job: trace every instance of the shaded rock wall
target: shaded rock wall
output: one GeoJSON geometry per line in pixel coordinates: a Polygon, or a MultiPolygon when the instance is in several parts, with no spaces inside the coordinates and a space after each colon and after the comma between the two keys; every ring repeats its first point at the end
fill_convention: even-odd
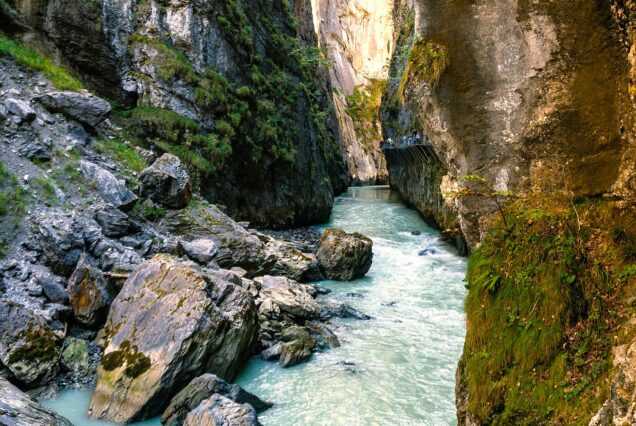
{"type": "MultiPolygon", "coordinates": [[[[330,64],[329,75],[334,88],[333,101],[337,109],[343,144],[346,154],[350,174],[356,183],[374,183],[385,182],[387,178],[386,165],[380,150],[381,132],[377,131],[367,132],[362,129],[376,128],[380,129],[381,125],[377,119],[377,110],[370,109],[368,118],[350,111],[352,104],[351,97],[355,92],[367,94],[373,84],[386,80],[388,73],[388,63],[393,51],[393,43],[392,0],[383,1],[361,0],[350,1],[338,0],[312,0],[315,30],[319,37],[321,46],[325,47],[330,64]]],[[[371,106],[368,98],[360,102],[371,106]]]]}
{"type": "Polygon", "coordinates": [[[0,22],[17,37],[71,66],[91,88],[126,105],[144,105],[173,111],[198,123],[204,133],[227,128],[210,109],[224,109],[224,100],[214,93],[215,87],[205,88],[216,97],[213,105],[204,106],[200,92],[201,83],[212,70],[236,87],[246,86],[259,95],[251,100],[270,115],[256,131],[255,126],[236,122],[229,136],[232,152],[216,170],[201,176],[201,192],[211,201],[225,204],[233,216],[264,226],[283,227],[324,221],[329,217],[334,195],[346,189],[349,181],[340,143],[339,123],[330,97],[331,89],[324,69],[311,62],[317,39],[307,36],[312,20],[311,9],[299,1],[290,6],[269,1],[249,0],[205,3],[185,1],[173,2],[106,0],[96,2],[44,0],[28,1],[10,1],[0,14],[0,22]],[[302,41],[296,50],[291,43],[297,36],[302,41]],[[277,79],[289,83],[290,87],[279,87],[277,79]],[[294,50],[294,55],[281,51],[281,46],[294,50]]]}

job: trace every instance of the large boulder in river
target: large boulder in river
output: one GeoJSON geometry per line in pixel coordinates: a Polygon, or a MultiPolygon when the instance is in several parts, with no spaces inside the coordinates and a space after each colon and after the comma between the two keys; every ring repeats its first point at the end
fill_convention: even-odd
{"type": "Polygon", "coordinates": [[[268,237],[269,239],[266,244],[266,251],[276,257],[276,261],[270,273],[272,275],[282,275],[297,281],[306,281],[316,277],[312,272],[317,268],[313,268],[316,261],[315,256],[302,252],[288,243],[283,241],[268,237]]]}
{"type": "Polygon", "coordinates": [[[224,379],[232,379],[252,351],[257,325],[256,309],[253,298],[243,289],[223,280],[220,276],[206,274],[192,264],[184,264],[167,255],[159,255],[141,265],[129,278],[111,306],[106,326],[107,340],[103,358],[97,372],[97,386],[92,397],[89,410],[92,416],[119,423],[128,423],[160,415],[172,396],[195,377],[206,372],[213,373],[224,379]]]}
{"type": "Polygon", "coordinates": [[[50,111],[61,113],[67,117],[80,123],[90,129],[94,129],[96,127],[106,119],[111,111],[111,105],[106,101],[98,97],[86,94],[68,91],[60,92],[49,92],[34,99],[50,111]]]}
{"type": "Polygon", "coordinates": [[[0,425],[7,426],[73,426],[69,421],[44,407],[0,376],[0,425]]]}
{"type": "Polygon", "coordinates": [[[284,313],[300,319],[317,319],[320,315],[320,308],[312,294],[311,288],[307,285],[298,283],[285,277],[265,276],[254,279],[260,286],[258,301],[259,303],[259,312],[268,316],[284,313]]]}
{"type": "Polygon", "coordinates": [[[173,398],[168,407],[163,414],[161,419],[162,425],[169,426],[178,426],[182,425],[188,413],[198,407],[204,400],[209,398],[215,394],[221,395],[239,404],[249,404],[258,412],[270,408],[273,404],[261,400],[256,396],[244,390],[237,385],[229,384],[212,374],[205,374],[193,380],[173,398]]]}
{"type": "Polygon", "coordinates": [[[276,262],[276,257],[267,251],[264,243],[259,237],[240,226],[217,207],[202,200],[197,200],[181,210],[169,210],[159,223],[160,228],[169,233],[179,236],[188,241],[194,241],[200,239],[206,239],[214,241],[218,248],[218,252],[214,257],[214,261],[223,268],[242,267],[246,272],[246,277],[249,278],[269,273],[276,262]]]}
{"type": "Polygon", "coordinates": [[[318,245],[316,255],[321,270],[326,277],[330,279],[342,281],[348,281],[363,277],[369,270],[371,266],[373,257],[372,248],[373,244],[372,240],[358,233],[349,234],[339,229],[332,228],[325,230],[318,245]]]}
{"type": "Polygon", "coordinates": [[[183,425],[186,426],[260,426],[255,409],[248,404],[240,404],[222,395],[216,394],[205,400],[196,408],[188,414],[183,425]]]}
{"type": "Polygon", "coordinates": [[[0,300],[0,360],[18,381],[28,386],[34,386],[45,382],[55,375],[59,358],[59,351],[57,339],[53,332],[40,317],[36,316],[29,310],[12,302],[0,300]]]}
{"type": "Polygon", "coordinates": [[[137,201],[137,196],[134,194],[110,172],[93,163],[81,159],[79,166],[84,175],[87,179],[95,184],[97,190],[105,201],[110,203],[121,210],[127,211],[133,208],[137,201]]]}
{"type": "Polygon", "coordinates": [[[178,157],[171,154],[164,154],[149,167],[143,170],[139,177],[141,184],[141,195],[151,199],[156,203],[168,208],[175,209],[180,209],[187,206],[192,196],[192,187],[189,174],[186,167],[181,162],[178,157]]]}
{"type": "Polygon", "coordinates": [[[314,337],[311,336],[308,330],[303,327],[293,326],[286,329],[282,332],[281,339],[282,340],[280,357],[279,361],[282,367],[290,367],[306,361],[311,357],[313,349],[316,347],[317,341],[314,337]]]}

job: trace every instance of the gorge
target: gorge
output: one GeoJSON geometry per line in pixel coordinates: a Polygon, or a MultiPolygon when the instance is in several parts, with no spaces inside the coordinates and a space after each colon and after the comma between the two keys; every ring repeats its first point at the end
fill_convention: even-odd
{"type": "MultiPolygon", "coordinates": [[[[331,422],[363,423],[381,419],[399,424],[455,424],[465,425],[552,424],[617,425],[634,423],[634,291],[636,283],[636,4],[631,0],[586,0],[541,2],[525,0],[221,0],[0,0],[0,332],[0,390],[18,402],[23,392],[75,385],[90,389],[98,382],[90,412],[121,423],[153,418],[193,378],[207,372],[232,382],[251,355],[279,357],[281,364],[311,360],[288,371],[265,361],[250,360],[237,382],[266,400],[270,391],[285,403],[259,414],[265,424],[319,423],[331,396],[342,395],[343,408],[360,400],[360,418],[344,412],[331,422]],[[453,250],[392,199],[374,202],[365,196],[386,197],[387,189],[347,187],[388,183],[441,237],[469,255],[465,289],[456,288],[464,260],[438,257],[453,250]],[[386,398],[422,402],[431,412],[410,408],[382,417],[374,376],[394,390],[386,398]],[[339,381],[308,386],[312,376],[339,369],[369,393],[325,390],[339,381]],[[173,324],[178,348],[161,343],[150,317],[173,324]],[[371,243],[376,256],[368,276],[352,283],[317,283],[333,272],[350,278],[368,270],[371,243]],[[418,131],[432,155],[421,160],[402,140],[418,131]],[[113,386],[121,396],[141,382],[155,384],[128,401],[105,398],[113,386]],[[429,327],[430,303],[442,305],[450,323],[429,327]],[[460,353],[426,340],[434,337],[464,346],[455,376],[449,369],[460,353]],[[401,351],[411,372],[383,376],[401,351]],[[326,223],[373,237],[354,236],[307,226],[326,223]],[[337,357],[354,349],[366,354],[359,366],[337,357]],[[407,378],[417,385],[408,396],[392,385],[407,378]],[[398,305],[382,307],[392,283],[398,305]],[[440,382],[432,382],[428,366],[440,364],[440,382]],[[356,288],[368,290],[365,298],[347,301],[356,288]],[[329,235],[339,246],[319,253],[329,235]],[[405,156],[385,155],[388,141],[405,156]],[[443,393],[442,411],[427,404],[443,393]],[[335,271],[347,261],[361,271],[335,271]],[[376,350],[396,339],[403,348],[376,350]],[[316,407],[302,395],[320,394],[316,407]],[[393,314],[411,327],[387,322],[393,314]],[[465,342],[460,304],[465,299],[465,342]],[[336,350],[330,326],[342,340],[336,350]],[[339,318],[373,316],[369,321],[339,318]]],[[[240,406],[235,390],[207,400],[192,418],[240,406]]],[[[6,420],[16,407],[0,405],[0,424],[66,423],[35,404],[32,423],[6,420]]],[[[244,403],[241,415],[255,419],[259,409],[244,403]]]]}

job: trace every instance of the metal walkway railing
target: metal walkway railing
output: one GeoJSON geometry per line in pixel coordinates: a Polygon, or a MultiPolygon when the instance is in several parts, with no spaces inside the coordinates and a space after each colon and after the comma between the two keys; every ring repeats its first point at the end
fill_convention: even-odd
{"type": "Polygon", "coordinates": [[[379,144],[382,150],[388,163],[401,163],[424,162],[428,162],[433,159],[439,160],[433,146],[430,142],[424,142],[400,146],[396,146],[392,144],[385,143],[379,144]]]}

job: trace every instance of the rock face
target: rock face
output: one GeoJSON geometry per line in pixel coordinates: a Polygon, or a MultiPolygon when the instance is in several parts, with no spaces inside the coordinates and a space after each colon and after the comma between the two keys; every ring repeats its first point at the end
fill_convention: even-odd
{"type": "Polygon", "coordinates": [[[148,197],[157,203],[168,208],[179,209],[185,207],[191,199],[192,193],[192,187],[187,169],[176,156],[169,154],[164,154],[148,168],[143,171],[140,176],[142,196],[148,197]]]}
{"type": "Polygon", "coordinates": [[[115,238],[124,236],[135,232],[139,230],[139,226],[132,221],[129,216],[117,209],[111,206],[107,206],[95,212],[95,219],[101,227],[104,234],[108,237],[115,238]]]}
{"type": "Polygon", "coordinates": [[[42,406],[36,402],[30,397],[22,392],[6,380],[0,377],[0,424],[7,426],[72,426],[71,422],[42,406]]]}
{"type": "Polygon", "coordinates": [[[75,318],[81,323],[90,326],[101,326],[106,319],[109,309],[114,297],[109,288],[108,283],[104,277],[102,272],[90,263],[86,255],[82,255],[75,269],[68,282],[68,289],[75,318]]]}
{"type": "Polygon", "coordinates": [[[382,136],[378,113],[381,94],[377,89],[388,76],[388,64],[393,51],[393,0],[379,1],[312,0],[314,26],[322,45],[327,47],[331,66],[329,70],[332,85],[336,88],[333,97],[341,127],[343,145],[346,152],[349,172],[355,182],[362,183],[375,183],[385,182],[387,178],[386,164],[379,146],[382,136]],[[357,112],[352,95],[370,92],[370,96],[362,101],[368,109],[370,105],[371,118],[357,112]],[[375,101],[378,106],[372,106],[375,101]]]}
{"type": "MultiPolygon", "coordinates": [[[[632,126],[620,124],[625,116],[633,124],[633,102],[626,93],[630,68],[628,54],[613,22],[609,3],[599,8],[586,4],[574,11],[560,5],[532,5],[511,0],[499,2],[460,2],[453,9],[438,3],[402,1],[397,9],[408,12],[396,32],[397,50],[409,49],[413,40],[432,40],[448,53],[451,61],[435,84],[411,78],[403,79],[404,59],[395,54],[385,108],[399,110],[399,102],[389,105],[389,100],[402,98],[423,134],[429,135],[446,171],[440,185],[440,194],[452,192],[461,184],[460,176],[477,174],[489,180],[497,190],[525,193],[531,191],[548,192],[565,188],[576,196],[586,196],[604,193],[624,194],[634,190],[632,126]]],[[[478,197],[458,198],[453,208],[458,212],[462,229],[471,247],[478,245],[496,208],[492,202],[478,197]]],[[[395,114],[387,114],[384,123],[398,118],[395,114]]]]}
{"type": "MultiPolygon", "coordinates": [[[[107,1],[102,4],[72,0],[68,2],[47,2],[45,12],[19,0],[0,12],[2,21],[14,30],[16,38],[30,40],[67,64],[86,80],[89,87],[105,97],[116,99],[125,105],[158,108],[157,124],[167,112],[196,121],[201,133],[196,142],[214,165],[199,173],[201,187],[208,200],[226,205],[232,216],[258,225],[278,227],[321,222],[328,219],[335,195],[347,188],[349,180],[340,142],[339,124],[331,98],[332,90],[324,68],[313,61],[302,63],[296,47],[311,54],[317,45],[310,8],[299,6],[265,7],[255,0],[249,0],[228,4],[215,2],[107,1]],[[234,100],[204,94],[211,86],[227,90],[234,100]],[[264,115],[258,118],[243,114],[247,110],[264,115]],[[293,14],[300,23],[298,31],[291,18],[293,14]],[[273,90],[281,82],[288,86],[279,91],[273,90]],[[302,87],[311,87],[309,97],[302,87]],[[238,98],[233,92],[243,87],[238,98]],[[312,179],[305,179],[305,173],[311,173],[312,179]],[[231,144],[231,154],[225,151],[231,144]]],[[[75,119],[93,125],[102,116],[92,114],[88,117],[72,113],[75,119]]],[[[71,95],[54,94],[56,106],[71,95]]]]}
{"type": "Polygon", "coordinates": [[[239,404],[219,394],[216,394],[205,400],[195,409],[188,414],[183,425],[186,426],[260,426],[254,408],[247,404],[239,404]]]}
{"type": "Polygon", "coordinates": [[[131,191],[110,172],[90,162],[82,160],[79,165],[86,178],[94,183],[105,201],[110,203],[121,210],[128,211],[137,203],[137,197],[131,191]]]}
{"type": "Polygon", "coordinates": [[[210,374],[206,374],[193,380],[173,398],[168,407],[163,414],[161,419],[162,425],[171,426],[178,426],[182,424],[189,413],[200,405],[205,400],[216,394],[223,396],[238,404],[248,404],[258,412],[270,408],[273,404],[262,401],[254,395],[245,391],[237,385],[228,384],[214,375],[210,374]]]}
{"type": "Polygon", "coordinates": [[[106,326],[108,340],[98,372],[97,385],[91,400],[90,411],[93,417],[121,423],[136,421],[161,414],[171,396],[199,374],[210,372],[227,379],[233,378],[241,365],[250,354],[256,331],[256,311],[253,300],[247,292],[215,276],[207,276],[192,266],[186,266],[165,255],[159,255],[140,266],[129,278],[112,305],[106,326]]]}
{"type": "Polygon", "coordinates": [[[318,246],[316,254],[320,268],[327,278],[337,280],[348,281],[363,277],[370,270],[373,255],[372,250],[373,242],[368,238],[356,233],[352,234],[348,234],[341,230],[330,228],[325,231],[318,246]]]}
{"type": "Polygon", "coordinates": [[[20,124],[24,122],[31,123],[36,117],[36,113],[30,106],[27,102],[16,99],[10,98],[5,101],[4,105],[7,111],[15,116],[20,124]]]}
{"type": "Polygon", "coordinates": [[[57,365],[59,357],[59,351],[57,339],[51,329],[38,317],[28,310],[13,303],[0,300],[0,360],[17,380],[27,386],[32,386],[44,383],[53,377],[57,371],[57,365]]]}
{"type": "Polygon", "coordinates": [[[63,114],[69,118],[78,122],[90,129],[94,129],[107,118],[111,110],[110,104],[106,101],[98,97],[80,93],[72,92],[50,92],[36,98],[36,101],[40,103],[51,112],[58,112],[63,114]]]}

